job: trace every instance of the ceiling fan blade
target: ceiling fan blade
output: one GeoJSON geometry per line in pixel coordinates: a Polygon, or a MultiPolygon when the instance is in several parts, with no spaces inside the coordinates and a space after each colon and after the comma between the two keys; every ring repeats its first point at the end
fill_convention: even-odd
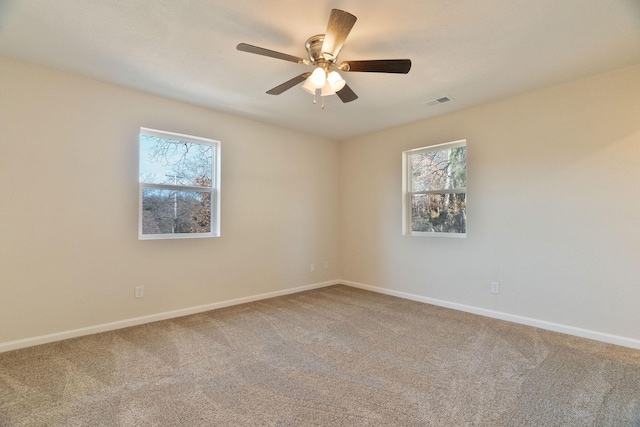
{"type": "Polygon", "coordinates": [[[356,100],[358,97],[348,85],[345,85],[340,91],[336,92],[338,96],[342,101],[344,103],[350,102],[356,100]]]}
{"type": "Polygon", "coordinates": [[[357,19],[355,16],[347,12],[337,9],[332,9],[326,31],[324,36],[324,40],[321,53],[322,53],[326,60],[332,60],[337,57],[345,41],[357,19]]]}
{"type": "Polygon", "coordinates": [[[250,53],[261,55],[274,58],[301,64],[307,64],[311,63],[308,60],[298,57],[255,46],[244,43],[237,44],[237,50],[250,53]]]}
{"type": "Polygon", "coordinates": [[[278,95],[291,88],[304,81],[311,73],[307,72],[293,78],[288,81],[277,86],[273,88],[265,93],[273,95],[278,95]]]}
{"type": "Polygon", "coordinates": [[[374,60],[348,61],[342,62],[339,67],[342,71],[357,72],[369,72],[392,73],[398,73],[407,74],[411,68],[411,60],[407,59],[391,59],[387,60],[374,60]]]}

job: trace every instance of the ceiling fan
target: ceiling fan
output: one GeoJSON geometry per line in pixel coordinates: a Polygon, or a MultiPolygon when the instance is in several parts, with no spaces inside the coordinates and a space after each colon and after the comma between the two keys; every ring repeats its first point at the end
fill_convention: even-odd
{"type": "Polygon", "coordinates": [[[407,59],[367,60],[336,62],[341,49],[357,18],[348,12],[336,9],[332,9],[325,34],[316,35],[309,38],[305,44],[309,59],[302,58],[243,43],[237,45],[237,50],[315,67],[313,71],[303,73],[267,91],[266,94],[278,95],[304,81],[302,88],[308,92],[314,95],[314,104],[316,93],[319,89],[322,97],[335,94],[345,103],[353,101],[358,98],[337,71],[351,72],[408,73],[411,67],[411,60],[407,59]]]}

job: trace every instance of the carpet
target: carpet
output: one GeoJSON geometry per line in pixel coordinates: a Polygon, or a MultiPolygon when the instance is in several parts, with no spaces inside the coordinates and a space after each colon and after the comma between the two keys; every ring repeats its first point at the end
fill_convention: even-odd
{"type": "Polygon", "coordinates": [[[338,285],[168,320],[8,352],[0,354],[0,426],[387,426],[640,426],[640,351],[338,285]]]}

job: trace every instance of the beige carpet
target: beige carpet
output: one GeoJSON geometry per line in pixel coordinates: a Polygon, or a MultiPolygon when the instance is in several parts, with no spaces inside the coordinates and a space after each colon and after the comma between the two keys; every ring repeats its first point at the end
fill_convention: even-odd
{"type": "Polygon", "coordinates": [[[0,354],[0,426],[521,426],[640,426],[640,351],[568,336],[342,286],[335,286],[204,313],[0,354]]]}

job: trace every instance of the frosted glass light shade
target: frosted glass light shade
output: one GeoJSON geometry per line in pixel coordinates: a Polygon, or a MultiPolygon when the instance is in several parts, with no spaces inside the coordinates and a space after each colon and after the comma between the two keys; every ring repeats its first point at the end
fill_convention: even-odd
{"type": "Polygon", "coordinates": [[[312,84],[317,88],[321,88],[325,85],[326,79],[326,73],[324,69],[320,67],[316,67],[309,78],[312,84]]]}
{"type": "Polygon", "coordinates": [[[314,95],[317,89],[315,85],[313,84],[311,80],[311,76],[309,76],[305,81],[303,85],[302,84],[302,89],[311,94],[314,95]]]}
{"type": "Polygon", "coordinates": [[[330,82],[326,82],[321,91],[321,96],[325,96],[334,95],[335,93],[336,92],[332,89],[330,84],[328,83],[330,82]]]}
{"type": "Polygon", "coordinates": [[[334,71],[332,71],[328,74],[327,79],[327,81],[331,87],[334,92],[336,92],[340,90],[344,87],[346,83],[344,79],[340,76],[338,72],[334,71]]]}

